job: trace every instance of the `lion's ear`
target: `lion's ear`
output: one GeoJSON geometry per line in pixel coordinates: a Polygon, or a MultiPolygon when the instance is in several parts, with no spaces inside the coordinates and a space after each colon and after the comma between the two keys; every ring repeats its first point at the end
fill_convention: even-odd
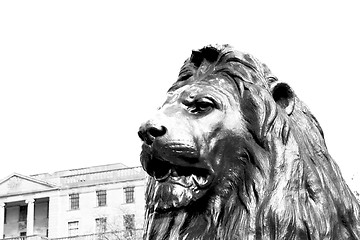
{"type": "Polygon", "coordinates": [[[271,92],[274,99],[277,104],[285,110],[288,115],[289,115],[293,112],[295,105],[295,95],[293,91],[289,85],[285,83],[281,82],[277,82],[272,84],[271,88],[271,92]]]}

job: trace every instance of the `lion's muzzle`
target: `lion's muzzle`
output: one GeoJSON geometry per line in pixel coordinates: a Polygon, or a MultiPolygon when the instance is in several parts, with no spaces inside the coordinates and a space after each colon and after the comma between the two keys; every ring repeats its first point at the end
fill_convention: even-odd
{"type": "MultiPolygon", "coordinates": [[[[206,190],[212,182],[214,177],[209,166],[200,161],[198,145],[194,140],[193,135],[182,126],[176,123],[170,123],[160,117],[148,121],[140,126],[138,133],[139,137],[143,142],[140,160],[144,169],[156,182],[155,192],[156,206],[157,211],[163,210],[175,207],[175,208],[188,205],[189,203],[198,199],[205,194],[206,190]],[[158,122],[167,122],[166,127],[158,122]]],[[[167,118],[173,121],[174,118],[167,118]]]]}
{"type": "Polygon", "coordinates": [[[166,127],[155,123],[153,121],[149,121],[143,124],[142,124],[138,132],[138,135],[142,141],[149,145],[151,145],[154,141],[157,138],[165,135],[167,131],[166,127]]]}

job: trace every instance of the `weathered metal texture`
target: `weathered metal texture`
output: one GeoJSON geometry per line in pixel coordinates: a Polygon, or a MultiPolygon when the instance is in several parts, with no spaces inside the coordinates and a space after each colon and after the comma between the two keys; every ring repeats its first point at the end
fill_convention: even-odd
{"type": "Polygon", "coordinates": [[[339,168],[329,155],[320,125],[305,105],[296,95],[288,84],[279,81],[266,66],[250,55],[239,52],[227,45],[221,46],[208,46],[193,52],[181,69],[178,79],[168,91],[166,101],[153,117],[141,126],[138,133],[143,141],[141,159],[142,166],[150,176],[146,193],[146,204],[145,239],[307,239],[360,239],[360,207],[341,175],[339,168]]]}

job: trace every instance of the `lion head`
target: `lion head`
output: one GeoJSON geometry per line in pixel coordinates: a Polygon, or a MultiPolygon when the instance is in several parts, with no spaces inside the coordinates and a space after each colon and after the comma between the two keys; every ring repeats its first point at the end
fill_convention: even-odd
{"type": "Polygon", "coordinates": [[[359,224],[360,208],[355,198],[344,181],[337,166],[328,153],[321,128],[316,119],[299,99],[288,84],[279,81],[266,66],[250,55],[239,52],[227,45],[221,46],[208,46],[193,52],[181,69],[178,79],[167,92],[167,99],[152,118],[141,125],[138,134],[143,142],[141,157],[142,166],[149,175],[146,194],[146,206],[145,239],[360,239],[359,224]]]}

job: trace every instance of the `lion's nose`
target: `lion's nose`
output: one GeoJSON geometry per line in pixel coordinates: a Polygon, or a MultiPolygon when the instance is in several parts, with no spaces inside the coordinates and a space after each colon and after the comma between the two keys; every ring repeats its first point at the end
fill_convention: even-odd
{"type": "Polygon", "coordinates": [[[166,131],[167,131],[166,127],[158,124],[156,124],[150,121],[146,122],[148,123],[143,124],[140,128],[138,132],[138,135],[142,141],[144,141],[146,144],[151,145],[154,141],[155,139],[164,135],[165,135],[166,131]]]}

